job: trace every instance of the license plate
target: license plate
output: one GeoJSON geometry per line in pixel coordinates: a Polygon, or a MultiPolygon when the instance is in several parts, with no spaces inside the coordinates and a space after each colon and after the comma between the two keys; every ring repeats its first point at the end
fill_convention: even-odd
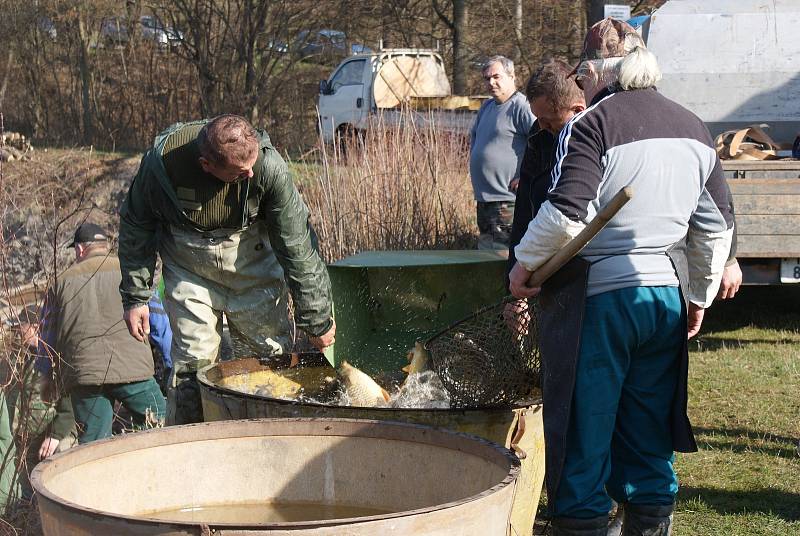
{"type": "Polygon", "coordinates": [[[781,268],[780,277],[781,283],[800,283],[800,258],[783,258],[781,261],[781,268]]]}

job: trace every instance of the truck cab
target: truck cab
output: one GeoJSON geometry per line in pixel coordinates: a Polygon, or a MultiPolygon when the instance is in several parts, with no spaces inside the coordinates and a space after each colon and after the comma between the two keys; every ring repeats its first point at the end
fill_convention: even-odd
{"type": "Polygon", "coordinates": [[[371,73],[373,66],[372,55],[357,55],[346,58],[333,72],[329,79],[320,81],[319,100],[319,125],[323,138],[327,141],[331,141],[336,134],[351,129],[362,130],[372,104],[370,101],[371,73]]]}
{"type": "Polygon", "coordinates": [[[343,60],[326,80],[320,82],[318,107],[320,131],[325,141],[329,142],[343,132],[362,131],[368,129],[371,116],[380,115],[382,111],[397,112],[404,105],[415,101],[446,98],[451,96],[451,88],[441,56],[436,51],[421,49],[383,49],[376,52],[354,55],[343,60]]]}

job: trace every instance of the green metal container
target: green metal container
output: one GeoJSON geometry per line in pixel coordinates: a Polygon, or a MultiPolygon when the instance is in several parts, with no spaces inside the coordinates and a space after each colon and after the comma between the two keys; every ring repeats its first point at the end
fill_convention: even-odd
{"type": "MultiPolygon", "coordinates": [[[[376,378],[404,376],[400,369],[407,364],[406,355],[417,340],[423,340],[485,306],[498,302],[505,296],[504,277],[507,260],[501,251],[413,251],[365,252],[342,260],[328,267],[332,283],[337,333],[332,355],[326,356],[336,365],[346,360],[376,378]]],[[[266,417],[275,418],[338,418],[404,422],[428,425],[473,434],[515,450],[522,459],[509,526],[509,534],[531,534],[544,476],[544,442],[541,405],[535,401],[504,409],[412,409],[370,408],[303,403],[253,394],[258,385],[268,383],[286,393],[302,389],[313,396],[323,377],[337,374],[319,354],[293,354],[289,356],[274,356],[268,360],[243,359],[215,364],[198,372],[205,420],[210,421],[266,417]]]]}
{"type": "Polygon", "coordinates": [[[438,251],[370,251],[346,258],[329,266],[337,327],[336,340],[332,353],[333,363],[337,365],[345,360],[372,375],[398,370],[407,364],[405,360],[406,352],[418,340],[423,340],[483,307],[501,300],[507,293],[503,282],[507,258],[499,251],[457,250],[438,251]]]}

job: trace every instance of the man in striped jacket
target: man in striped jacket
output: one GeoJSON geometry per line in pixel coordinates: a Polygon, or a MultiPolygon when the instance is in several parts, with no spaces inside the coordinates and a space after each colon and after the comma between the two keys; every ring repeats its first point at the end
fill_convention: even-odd
{"type": "Polygon", "coordinates": [[[705,311],[717,293],[734,231],[730,195],[709,133],[699,118],[654,90],[661,73],[656,60],[629,24],[607,18],[592,27],[586,37],[576,80],[583,89],[588,106],[561,130],[549,194],[515,251],[517,262],[510,274],[510,291],[519,298],[536,295],[541,290],[525,286],[530,274],[580,231],[621,188],[631,185],[635,196],[571,263],[545,285],[540,296],[539,332],[542,336],[544,416],[546,440],[548,501],[555,535],[605,535],[611,498],[625,505],[624,534],[668,535],[678,482],[673,468],[674,450],[689,452],[697,450],[686,412],[687,339],[699,331],[705,311]],[[674,248],[685,241],[685,254],[674,255],[674,248]]]}

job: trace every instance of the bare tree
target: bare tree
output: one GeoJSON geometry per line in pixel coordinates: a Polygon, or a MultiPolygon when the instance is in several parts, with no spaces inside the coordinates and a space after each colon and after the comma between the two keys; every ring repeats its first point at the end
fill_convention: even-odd
{"type": "Polygon", "coordinates": [[[469,21],[469,13],[466,0],[451,0],[452,16],[448,16],[439,4],[438,0],[432,0],[434,10],[438,16],[450,30],[452,35],[453,61],[453,90],[455,94],[465,94],[467,91],[467,76],[468,54],[466,44],[466,40],[469,21]]]}
{"type": "Polygon", "coordinates": [[[522,58],[523,23],[523,0],[515,0],[514,3],[515,10],[514,11],[514,28],[515,42],[513,59],[515,63],[519,63],[522,58]]]}
{"type": "Polygon", "coordinates": [[[280,49],[279,44],[287,42],[297,32],[301,24],[313,24],[318,6],[308,2],[243,0],[230,0],[224,3],[211,0],[176,0],[172,2],[163,2],[159,10],[176,25],[187,28],[183,52],[185,58],[194,68],[200,84],[200,114],[207,117],[225,111],[234,110],[249,116],[253,122],[258,123],[261,116],[261,107],[275,98],[275,92],[269,90],[280,86],[280,80],[288,76],[298,58],[280,49]]]}
{"type": "MultiPolygon", "coordinates": [[[[154,134],[171,122],[215,115],[222,112],[240,113],[270,131],[277,143],[305,148],[314,143],[315,103],[319,79],[330,75],[340,54],[310,61],[291,51],[300,31],[312,33],[324,28],[346,31],[350,43],[364,43],[374,49],[381,38],[390,46],[438,48],[452,72],[454,92],[464,94],[482,91],[477,66],[485,56],[499,53],[515,58],[520,81],[548,54],[576,58],[586,26],[587,0],[405,0],[321,2],[314,0],[89,0],[0,0],[0,87],[7,124],[44,142],[92,144],[96,147],[138,149],[148,145],[154,134]],[[165,27],[181,33],[168,47],[141,32],[141,19],[144,15],[157,17],[165,27]],[[117,20],[128,35],[116,44],[104,39],[103,21],[117,20]],[[50,21],[57,34],[50,36],[50,21]]],[[[655,5],[662,0],[642,0],[644,4],[655,5]]]]}
{"type": "Polygon", "coordinates": [[[85,6],[77,5],[74,9],[76,23],[73,27],[77,33],[77,39],[79,47],[79,68],[81,87],[81,96],[83,127],[82,132],[83,141],[84,145],[90,145],[94,137],[95,119],[94,110],[92,104],[91,86],[92,78],[92,67],[89,56],[90,36],[85,6]]]}

